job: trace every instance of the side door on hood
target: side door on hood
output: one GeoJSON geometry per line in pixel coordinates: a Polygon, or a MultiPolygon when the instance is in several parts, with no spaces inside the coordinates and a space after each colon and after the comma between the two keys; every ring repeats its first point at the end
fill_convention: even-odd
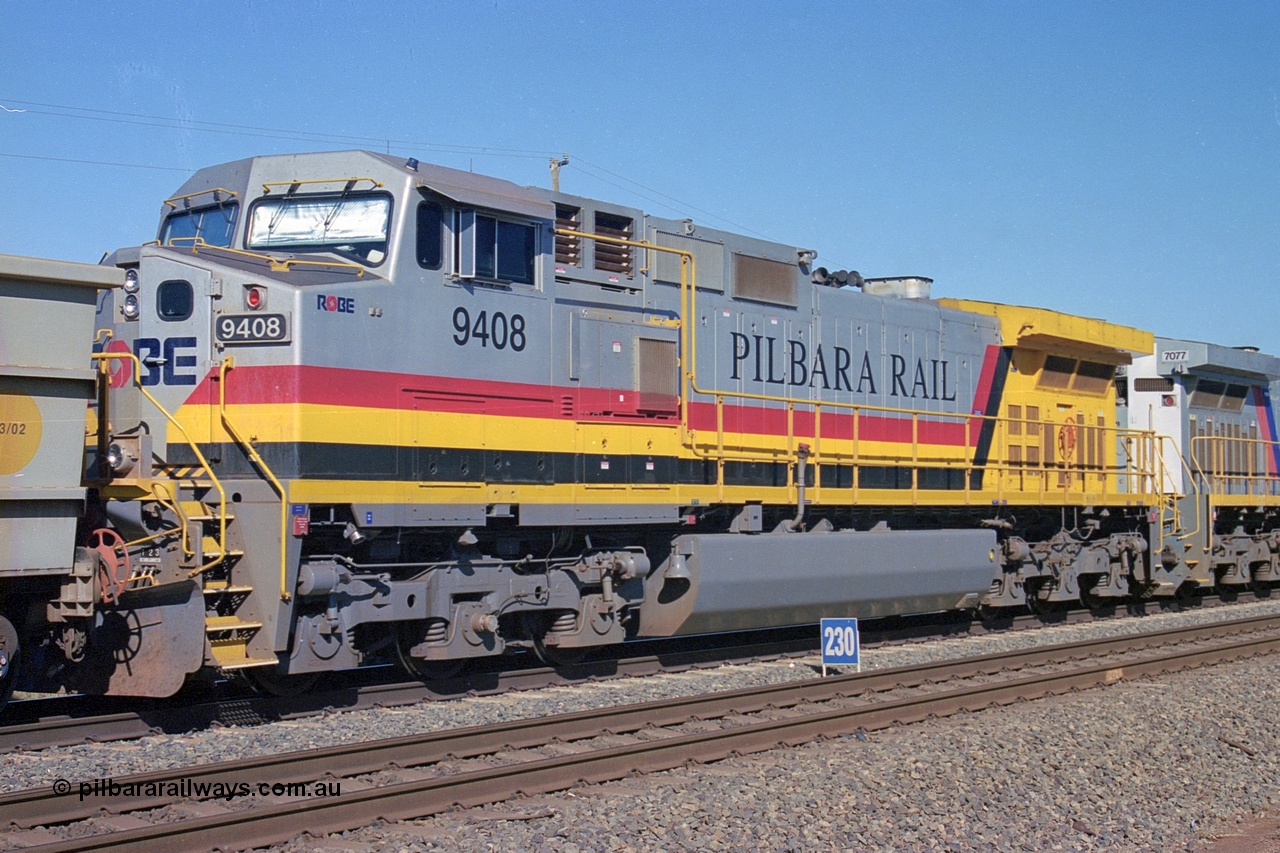
{"type": "MultiPolygon", "coordinates": [[[[141,256],[141,283],[139,303],[138,334],[131,346],[140,363],[140,384],[177,418],[192,440],[205,446],[212,442],[217,431],[217,390],[206,380],[220,359],[215,353],[212,329],[214,300],[220,298],[220,282],[210,270],[176,257],[170,249],[144,249],[141,256]]],[[[186,439],[159,413],[142,413],[153,436],[155,453],[167,459],[166,445],[184,447],[178,454],[187,462],[186,439]]]]}

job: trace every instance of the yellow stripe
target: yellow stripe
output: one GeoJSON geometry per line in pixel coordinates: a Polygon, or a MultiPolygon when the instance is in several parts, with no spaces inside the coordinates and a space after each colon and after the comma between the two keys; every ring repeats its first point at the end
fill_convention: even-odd
{"type": "MultiPolygon", "coordinates": [[[[229,413],[240,430],[255,442],[304,442],[554,452],[694,459],[748,453],[783,463],[794,461],[796,439],[783,436],[701,433],[694,436],[696,453],[682,442],[679,424],[600,423],[468,413],[419,412],[303,404],[254,404],[229,407],[229,413]]],[[[447,503],[612,504],[645,503],[679,505],[758,502],[786,505],[796,500],[794,487],[591,484],[521,485],[470,483],[428,483],[307,479],[289,483],[290,500],[305,503],[447,503]]],[[[1090,504],[1121,507],[1133,503],[1135,496],[1116,493],[1114,476],[1105,496],[1097,475],[1067,491],[1057,486],[1057,468],[1024,472],[1021,478],[1006,477],[1006,489],[998,490],[998,473],[988,470],[983,490],[918,491],[914,499],[911,490],[809,488],[807,498],[819,505],[869,505],[902,506],[984,506],[998,500],[1021,506],[1090,504]]],[[[913,455],[911,443],[858,441],[857,449],[860,466],[962,465],[962,448],[919,445],[913,455]]],[[[195,436],[205,424],[204,441],[230,441],[224,431],[209,429],[219,419],[215,406],[187,406],[178,415],[195,436]]],[[[850,439],[803,439],[813,447],[812,463],[848,463],[855,446],[850,439]]]]}
{"type": "MultiPolygon", "coordinates": [[[[796,437],[724,432],[722,442],[715,431],[698,431],[694,437],[697,454],[682,443],[679,424],[606,423],[465,413],[418,412],[356,407],[338,407],[308,404],[259,404],[228,407],[228,413],[240,431],[257,444],[303,442],[520,451],[567,452],[614,455],[650,455],[683,458],[717,457],[720,445],[728,455],[770,455],[783,462],[795,459],[796,442],[810,443],[815,463],[827,457],[846,461],[855,448],[852,439],[796,437]]],[[[198,442],[229,442],[233,439],[220,427],[210,428],[219,421],[215,407],[191,405],[180,410],[178,418],[198,442]]],[[[858,455],[863,464],[897,464],[911,460],[910,443],[859,439],[858,455]]],[[[957,462],[964,457],[960,446],[920,445],[920,461],[957,462]]]]}
{"type": "MultiPolygon", "coordinates": [[[[663,504],[682,506],[760,502],[773,505],[788,505],[795,501],[795,490],[783,487],[725,486],[722,493],[717,486],[674,485],[496,484],[424,483],[336,480],[295,480],[290,483],[290,500],[300,503],[441,504],[475,504],[508,503],[539,505],[593,504],[610,505],[637,504],[663,504]]],[[[1014,506],[1093,504],[1098,506],[1121,507],[1133,504],[1133,495],[1051,490],[1043,494],[1031,491],[998,493],[992,489],[969,491],[967,502],[964,490],[920,491],[914,505],[910,490],[859,488],[857,492],[857,505],[868,506],[988,507],[997,497],[1014,506]]],[[[854,489],[809,487],[805,497],[814,506],[853,506],[854,489]]]]}

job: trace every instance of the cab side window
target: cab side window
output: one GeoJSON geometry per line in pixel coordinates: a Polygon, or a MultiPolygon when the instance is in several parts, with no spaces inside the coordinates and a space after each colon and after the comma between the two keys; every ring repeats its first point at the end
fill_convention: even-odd
{"type": "Polygon", "coordinates": [[[186,280],[169,280],[161,283],[157,289],[157,313],[161,319],[168,321],[181,321],[190,318],[194,307],[194,298],[192,285],[186,280]]]}
{"type": "Polygon", "coordinates": [[[416,244],[417,260],[420,266],[429,269],[438,269],[442,266],[443,254],[444,212],[442,206],[435,202],[424,201],[419,204],[417,210],[417,225],[416,244]]]}
{"type": "Polygon", "coordinates": [[[514,284],[535,285],[537,280],[535,263],[539,248],[539,227],[532,222],[501,218],[472,209],[463,208],[453,211],[453,273],[460,278],[506,285],[514,284]]]}
{"type": "Polygon", "coordinates": [[[485,216],[476,215],[476,273],[479,277],[532,285],[534,279],[535,228],[531,225],[500,220],[485,216]]]}

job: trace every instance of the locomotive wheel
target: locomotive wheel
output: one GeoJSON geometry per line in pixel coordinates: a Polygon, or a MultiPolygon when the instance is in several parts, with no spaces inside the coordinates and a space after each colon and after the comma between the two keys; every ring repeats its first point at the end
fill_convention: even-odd
{"type": "Polygon", "coordinates": [[[1065,602],[1041,600],[1038,596],[1038,589],[1028,589],[1026,598],[1027,606],[1031,613],[1046,622],[1060,621],[1065,617],[1068,607],[1065,602]]]}
{"type": "Polygon", "coordinates": [[[422,641],[421,630],[412,623],[402,623],[397,632],[395,646],[397,659],[400,665],[410,677],[426,682],[446,680],[455,676],[461,671],[465,663],[463,659],[445,660],[431,660],[414,657],[410,654],[411,649],[422,641]]]}
{"type": "Polygon", "coordinates": [[[0,709],[4,706],[10,697],[16,684],[20,661],[20,649],[18,633],[13,625],[7,618],[0,616],[0,709]]]}
{"type": "Polygon", "coordinates": [[[320,679],[322,673],[283,674],[271,667],[243,669],[242,675],[246,681],[255,691],[276,697],[287,698],[299,696],[312,690],[320,679]]]}
{"type": "Polygon", "coordinates": [[[977,617],[984,626],[995,629],[1006,628],[1012,624],[1014,616],[1015,608],[1011,607],[998,607],[987,604],[980,604],[976,610],[977,617]]]}
{"type": "Polygon", "coordinates": [[[571,667],[581,662],[589,649],[582,647],[562,647],[558,645],[546,643],[545,639],[555,623],[556,616],[567,618],[574,611],[564,611],[557,614],[537,613],[526,613],[523,625],[524,634],[531,642],[533,650],[539,661],[550,667],[571,667]]]}
{"type": "Polygon", "coordinates": [[[555,668],[573,666],[579,664],[586,655],[588,649],[584,647],[563,648],[559,646],[546,644],[542,635],[535,635],[532,639],[534,651],[539,660],[548,666],[555,668]]]}
{"type": "Polygon", "coordinates": [[[1259,568],[1253,568],[1250,573],[1250,578],[1248,586],[1251,592],[1259,599],[1270,598],[1272,593],[1272,587],[1271,582],[1259,579],[1258,576],[1266,564],[1265,563],[1259,568]]]}
{"type": "Polygon", "coordinates": [[[1079,600],[1084,607],[1092,612],[1096,612],[1115,607],[1115,600],[1098,595],[1093,591],[1094,584],[1083,584],[1082,582],[1079,596],[1079,600]]]}

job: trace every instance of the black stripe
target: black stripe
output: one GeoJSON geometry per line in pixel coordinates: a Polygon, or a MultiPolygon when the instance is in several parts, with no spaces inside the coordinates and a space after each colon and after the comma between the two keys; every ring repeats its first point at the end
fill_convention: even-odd
{"type": "MultiPolygon", "coordinates": [[[[312,442],[308,443],[262,443],[255,448],[276,476],[285,479],[365,480],[419,482],[478,482],[539,485],[562,483],[604,484],[715,485],[717,464],[714,460],[650,455],[582,454],[552,452],[385,446],[312,442]]],[[[749,462],[729,460],[723,464],[726,486],[786,487],[790,464],[783,462],[749,462]]],[[[260,476],[246,455],[234,444],[201,444],[218,477],[239,478],[260,476]]],[[[860,488],[909,489],[913,486],[911,466],[858,466],[860,488]]],[[[807,486],[820,481],[824,488],[852,489],[852,467],[847,465],[810,465],[807,469],[807,486]]],[[[918,488],[929,490],[963,490],[963,471],[956,469],[919,467],[918,488]]],[[[193,465],[197,460],[187,445],[168,445],[169,466],[193,465]]]]}
{"type": "MultiPolygon", "coordinates": [[[[858,467],[858,488],[908,490],[912,488],[913,468],[909,466],[884,466],[864,465],[858,467]]],[[[915,469],[917,480],[916,487],[922,490],[941,491],[963,491],[965,470],[956,468],[920,467],[915,469]]],[[[821,481],[824,488],[841,489],[853,489],[853,466],[843,465],[824,465],[821,470],[821,481]]]]}
{"type": "MultiPolygon", "coordinates": [[[[276,476],[287,479],[370,480],[422,482],[478,482],[524,484],[584,483],[605,484],[653,484],[714,485],[717,479],[714,461],[655,455],[578,454],[541,451],[522,451],[390,446],[309,442],[305,443],[262,443],[255,448],[276,476]]],[[[255,477],[260,475],[244,453],[232,443],[200,445],[218,477],[255,477]]],[[[168,445],[168,459],[171,466],[196,464],[195,454],[185,445],[168,445]]],[[[764,475],[751,479],[743,477],[743,482],[767,484],[764,475]]]]}
{"type": "Polygon", "coordinates": [[[970,487],[974,490],[982,490],[983,478],[988,460],[991,446],[994,440],[997,418],[999,414],[1013,349],[1009,347],[1002,347],[999,352],[992,381],[992,385],[983,414],[986,416],[981,427],[974,454],[974,469],[972,473],[970,487]]]}

